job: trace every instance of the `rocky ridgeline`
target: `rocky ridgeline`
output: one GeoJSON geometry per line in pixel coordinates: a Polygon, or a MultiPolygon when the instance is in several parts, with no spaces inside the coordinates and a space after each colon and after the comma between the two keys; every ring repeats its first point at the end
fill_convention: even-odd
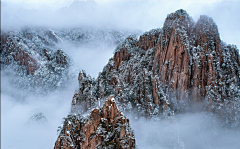
{"type": "Polygon", "coordinates": [[[119,111],[115,102],[113,96],[109,96],[105,101],[102,108],[94,108],[86,118],[81,116],[80,114],[76,114],[70,115],[64,119],[63,126],[59,128],[60,133],[55,144],[54,149],[77,149],[75,148],[84,149],[93,149],[97,148],[100,149],[104,148],[125,149],[131,149],[136,148],[135,139],[133,132],[130,127],[128,118],[123,116],[123,114],[119,111]]]}
{"type": "Polygon", "coordinates": [[[240,84],[239,80],[240,74],[240,66],[238,49],[233,45],[228,45],[221,41],[216,24],[212,19],[206,16],[200,16],[199,20],[195,23],[185,10],[179,10],[168,15],[162,29],[155,29],[145,33],[138,39],[134,35],[130,35],[120,44],[116,48],[113,58],[110,58],[108,63],[99,74],[98,78],[94,79],[84,73],[86,72],[80,72],[79,86],[79,91],[75,93],[72,105],[72,111],[75,111],[79,105],[85,105],[83,109],[87,110],[95,106],[98,100],[111,94],[113,94],[122,111],[136,109],[139,116],[150,117],[164,113],[171,113],[171,111],[179,112],[189,110],[193,110],[190,105],[196,105],[200,103],[204,103],[201,108],[222,114],[222,109],[227,109],[231,111],[238,111],[239,106],[240,88],[240,84]]]}
{"type": "Polygon", "coordinates": [[[57,88],[61,87],[72,78],[73,72],[70,72],[70,68],[74,62],[70,58],[59,46],[64,43],[71,43],[71,45],[88,46],[92,48],[98,46],[102,42],[111,45],[117,44],[124,40],[125,36],[125,31],[105,30],[96,29],[88,28],[71,28],[53,29],[42,27],[25,27],[23,28],[15,28],[1,30],[1,66],[3,71],[7,73],[7,76],[11,76],[12,80],[12,84],[16,84],[20,88],[29,88],[33,91],[40,88],[49,90],[53,90],[57,88]]]}
{"type": "Polygon", "coordinates": [[[19,88],[25,88],[35,92],[36,89],[53,90],[59,87],[63,86],[64,82],[68,81],[70,75],[69,72],[69,68],[71,64],[71,60],[67,54],[61,49],[56,50],[54,47],[57,43],[61,42],[61,40],[53,31],[49,30],[44,30],[40,31],[29,28],[25,28],[21,30],[14,30],[2,31],[1,38],[1,66],[3,71],[6,75],[11,77],[12,84],[14,84],[19,88]]]}

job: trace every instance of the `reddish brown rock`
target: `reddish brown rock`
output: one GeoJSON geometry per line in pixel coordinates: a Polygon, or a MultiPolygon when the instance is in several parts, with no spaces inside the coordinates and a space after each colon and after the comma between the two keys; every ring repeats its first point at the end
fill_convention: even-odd
{"type": "Polygon", "coordinates": [[[151,30],[153,31],[149,31],[152,33],[147,32],[149,33],[141,35],[137,44],[137,46],[145,50],[151,49],[152,48],[156,46],[159,34],[159,31],[155,30],[151,30]]]}
{"type": "Polygon", "coordinates": [[[115,69],[118,70],[118,68],[121,64],[122,61],[128,61],[130,59],[130,55],[127,50],[128,49],[120,49],[120,51],[115,53],[114,58],[115,65],[115,69]]]}
{"type": "MultiPolygon", "coordinates": [[[[168,15],[165,21],[162,29],[152,30],[143,34],[138,40],[133,36],[128,37],[124,42],[117,47],[114,56],[104,68],[97,81],[92,84],[95,84],[87,89],[95,92],[96,99],[113,94],[122,105],[123,109],[134,107],[138,111],[140,116],[147,117],[155,116],[154,114],[177,109],[183,108],[187,105],[208,101],[207,106],[212,107],[213,103],[218,106],[225,101],[236,98],[239,94],[237,90],[239,90],[240,66],[238,51],[236,47],[229,45],[225,45],[220,39],[217,27],[213,20],[206,16],[201,16],[199,20],[195,23],[185,10],[179,10],[168,15]]],[[[83,80],[81,84],[87,84],[83,80]]],[[[80,92],[84,89],[81,87],[80,92]]]]}
{"type": "MultiPolygon", "coordinates": [[[[172,91],[177,99],[183,99],[190,95],[193,97],[196,102],[197,102],[209,95],[210,88],[213,88],[215,94],[221,95],[221,100],[231,97],[226,95],[228,91],[227,87],[234,83],[228,84],[226,79],[222,76],[230,76],[235,79],[235,83],[240,81],[238,71],[240,65],[238,52],[236,47],[226,46],[222,45],[217,26],[211,17],[204,16],[200,16],[199,20],[195,23],[191,17],[183,10],[177,10],[177,11],[168,15],[161,30],[152,30],[140,36],[139,40],[131,44],[142,49],[148,53],[148,51],[153,50],[154,56],[153,58],[148,58],[147,62],[142,64],[148,71],[152,72],[153,76],[157,76],[162,85],[170,94],[172,91]],[[230,66],[229,68],[225,68],[226,64],[230,66]]],[[[121,48],[120,51],[115,53],[114,58],[115,67],[118,72],[125,82],[131,85],[136,77],[132,75],[133,67],[136,63],[130,62],[127,68],[118,69],[123,60],[128,61],[135,56],[131,53],[129,59],[123,59],[123,53],[120,57],[121,48]]],[[[138,80],[139,85],[139,89],[133,90],[140,96],[135,99],[139,101],[142,97],[149,102],[145,87],[150,82],[144,82],[145,79],[138,80]],[[143,83],[143,87],[141,87],[141,83],[143,83]]],[[[151,77],[152,97],[152,102],[156,105],[160,104],[160,98],[157,94],[155,77],[151,77]]],[[[146,59],[147,55],[141,54],[142,59],[146,59]]],[[[144,72],[143,78],[148,78],[147,77],[144,72]]],[[[213,102],[209,96],[209,103],[213,102]]],[[[144,70],[138,70],[139,73],[144,70]]],[[[123,49],[126,51],[130,49],[123,49]]]]}
{"type": "MultiPolygon", "coordinates": [[[[29,41],[23,40],[16,35],[11,35],[11,33],[3,33],[1,36],[1,50],[4,61],[1,61],[3,65],[8,65],[12,64],[21,66],[21,69],[26,70],[28,75],[34,75],[35,71],[39,69],[41,64],[34,58],[41,56],[44,60],[44,56],[48,62],[54,61],[62,67],[64,68],[68,67],[68,59],[64,52],[60,49],[55,52],[49,52],[52,54],[48,54],[49,51],[47,49],[43,49],[43,51],[34,49],[30,49],[32,48],[26,43],[31,42],[29,41]]],[[[26,38],[32,39],[33,38],[31,34],[27,33],[26,34],[26,38]]],[[[40,38],[43,40],[39,35],[38,38],[40,38]]],[[[31,44],[36,44],[31,41],[32,42],[31,44]]]]}
{"type": "Polygon", "coordinates": [[[189,47],[185,45],[188,39],[183,38],[182,36],[187,36],[192,31],[190,26],[187,25],[192,25],[193,23],[189,16],[180,10],[180,11],[173,14],[170,14],[165,21],[162,33],[160,34],[155,54],[153,73],[158,74],[159,72],[160,79],[163,84],[163,86],[168,86],[174,90],[175,90],[180,87],[181,91],[182,91],[186,90],[189,86],[190,82],[189,77],[189,53],[188,51],[189,47]],[[186,32],[184,33],[178,28],[185,27],[186,32]],[[156,69],[158,69],[158,72],[156,72],[156,69]]]}
{"type": "Polygon", "coordinates": [[[121,114],[121,113],[118,109],[113,97],[111,96],[105,100],[104,106],[100,109],[93,109],[87,119],[81,118],[74,115],[70,115],[65,121],[62,129],[60,134],[55,143],[54,149],[60,149],[64,148],[69,149],[73,149],[77,148],[84,149],[91,149],[108,147],[112,148],[121,149],[119,148],[130,149],[135,148],[135,141],[134,136],[132,132],[129,128],[129,120],[121,114]]]}
{"type": "MultiPolygon", "coordinates": [[[[84,77],[85,78],[86,77],[86,73],[81,71],[79,74],[78,79],[79,85],[79,87],[81,83],[84,77]]],[[[85,87],[84,86],[84,88],[85,88],[85,87]]]]}
{"type": "MultiPolygon", "coordinates": [[[[8,40],[10,41],[8,42],[14,42],[11,40],[13,39],[8,39],[8,35],[4,34],[1,37],[2,46],[0,47],[5,50],[6,57],[10,55],[13,57],[14,61],[18,62],[18,65],[25,67],[26,70],[28,75],[34,75],[34,72],[39,68],[37,63],[35,59],[30,56],[29,54],[24,51],[23,51],[13,43],[13,45],[11,46],[9,46],[6,44],[8,40]]],[[[5,63],[4,64],[8,65],[11,63],[8,61],[5,63]]]]}

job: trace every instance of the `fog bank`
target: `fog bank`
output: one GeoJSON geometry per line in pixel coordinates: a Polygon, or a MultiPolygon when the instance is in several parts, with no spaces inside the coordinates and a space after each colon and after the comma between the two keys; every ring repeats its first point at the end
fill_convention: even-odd
{"type": "Polygon", "coordinates": [[[28,93],[23,90],[14,88],[9,82],[8,78],[4,76],[1,76],[1,140],[1,148],[6,149],[42,149],[53,148],[57,137],[57,129],[61,124],[62,118],[68,114],[70,109],[71,101],[74,91],[76,88],[76,84],[68,84],[68,88],[47,94],[43,92],[42,95],[35,95],[28,93]]]}
{"type": "Polygon", "coordinates": [[[221,39],[230,44],[235,44],[240,48],[240,40],[238,37],[240,30],[238,26],[240,22],[240,8],[240,1],[213,1],[215,0],[207,1],[146,1],[104,1],[100,0],[92,1],[82,1],[64,0],[58,1],[54,0],[48,1],[37,1],[39,0],[31,1],[26,0],[18,1],[13,1],[3,0],[1,6],[1,22],[2,28],[9,27],[16,27],[28,25],[33,26],[42,26],[65,27],[91,26],[95,28],[117,28],[135,30],[142,30],[143,32],[154,28],[161,28],[168,13],[174,12],[178,9],[185,9],[196,22],[200,15],[207,15],[215,21],[219,29],[221,39]]]}
{"type": "Polygon", "coordinates": [[[137,145],[139,149],[200,149],[238,149],[240,145],[240,131],[230,128],[222,127],[219,119],[214,115],[206,113],[186,113],[188,114],[175,115],[174,117],[164,120],[159,121],[139,120],[135,120],[134,117],[130,117],[130,126],[134,129],[136,141],[137,145]]]}

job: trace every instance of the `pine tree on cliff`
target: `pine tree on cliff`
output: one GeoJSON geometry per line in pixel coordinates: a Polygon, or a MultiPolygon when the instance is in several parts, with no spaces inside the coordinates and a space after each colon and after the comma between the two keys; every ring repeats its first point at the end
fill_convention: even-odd
{"type": "MultiPolygon", "coordinates": [[[[120,109],[125,110],[127,106],[131,104],[132,108],[138,111],[139,116],[150,117],[164,113],[168,113],[172,110],[176,112],[186,111],[192,109],[186,105],[204,103],[203,109],[212,111],[218,113],[222,111],[225,107],[230,107],[231,111],[239,109],[240,96],[239,85],[240,69],[239,54],[236,46],[227,45],[221,41],[216,24],[212,19],[206,16],[200,16],[199,20],[195,23],[185,10],[180,9],[175,12],[168,15],[164,23],[163,28],[151,30],[141,35],[139,39],[133,35],[128,36],[115,50],[113,58],[110,58],[107,64],[99,75],[97,80],[93,81],[99,83],[93,83],[92,87],[97,99],[101,99],[111,94],[113,94],[120,109]]],[[[81,104],[81,99],[76,96],[76,98],[81,104]]]]}

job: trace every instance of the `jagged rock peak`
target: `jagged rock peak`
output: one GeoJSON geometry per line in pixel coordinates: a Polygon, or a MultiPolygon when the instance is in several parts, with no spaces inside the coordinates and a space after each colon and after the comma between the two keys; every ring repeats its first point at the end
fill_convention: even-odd
{"type": "Polygon", "coordinates": [[[114,99],[112,95],[110,96],[105,100],[104,105],[102,111],[102,117],[104,118],[108,118],[113,119],[118,116],[123,116],[118,109],[114,99]]]}
{"type": "Polygon", "coordinates": [[[198,20],[196,25],[200,25],[198,26],[201,27],[202,31],[209,31],[210,29],[217,30],[218,30],[217,26],[213,19],[212,18],[205,15],[201,15],[199,19],[198,20]]]}
{"type": "Polygon", "coordinates": [[[210,40],[218,41],[219,44],[220,42],[220,38],[217,25],[216,24],[211,17],[209,17],[205,15],[201,15],[199,19],[196,24],[196,34],[199,36],[206,36],[210,42],[210,40]]]}
{"type": "Polygon", "coordinates": [[[164,113],[171,113],[171,109],[177,112],[192,109],[180,104],[180,102],[192,103],[204,102],[204,108],[211,110],[221,109],[221,107],[224,103],[237,101],[240,98],[239,81],[240,68],[239,55],[236,47],[226,45],[220,40],[216,25],[212,19],[206,16],[201,16],[197,23],[194,23],[191,17],[183,10],[179,10],[174,13],[168,15],[163,28],[149,31],[140,36],[139,41],[135,36],[131,35],[117,47],[114,54],[114,58],[110,59],[108,63],[100,74],[97,80],[88,79],[80,81],[82,85],[79,89],[79,91],[73,99],[73,111],[79,108],[74,108],[85,104],[87,111],[90,107],[94,107],[97,100],[113,94],[117,102],[119,107],[122,111],[127,110],[136,109],[140,117],[155,117],[164,113]],[[192,99],[188,101],[185,99],[192,99]]]}
{"type": "Polygon", "coordinates": [[[78,79],[79,83],[79,87],[80,85],[80,84],[84,77],[85,79],[86,75],[85,71],[81,70],[79,73],[78,79]]]}
{"type": "Polygon", "coordinates": [[[184,19],[185,17],[189,17],[189,15],[185,10],[181,9],[178,10],[173,13],[167,15],[167,19],[165,20],[171,20],[180,19],[184,19]]]}
{"type": "Polygon", "coordinates": [[[193,24],[194,22],[193,20],[185,10],[181,9],[178,10],[173,13],[169,14],[168,14],[166,19],[165,20],[163,29],[164,28],[168,28],[173,27],[174,23],[176,26],[176,24],[185,26],[186,28],[187,26],[188,28],[189,24],[193,24]]]}
{"type": "Polygon", "coordinates": [[[87,149],[85,148],[92,149],[98,148],[100,149],[105,148],[128,149],[132,149],[136,148],[135,142],[135,138],[133,132],[130,127],[128,118],[123,116],[122,112],[119,111],[115,102],[113,96],[109,96],[105,101],[103,107],[99,109],[97,108],[93,109],[90,113],[87,118],[85,118],[78,114],[79,115],[73,114],[75,115],[68,115],[68,116],[63,123],[63,127],[60,128],[60,132],[59,136],[56,141],[54,149],[62,149],[60,148],[75,149],[77,148],[82,149],[87,149]]]}

